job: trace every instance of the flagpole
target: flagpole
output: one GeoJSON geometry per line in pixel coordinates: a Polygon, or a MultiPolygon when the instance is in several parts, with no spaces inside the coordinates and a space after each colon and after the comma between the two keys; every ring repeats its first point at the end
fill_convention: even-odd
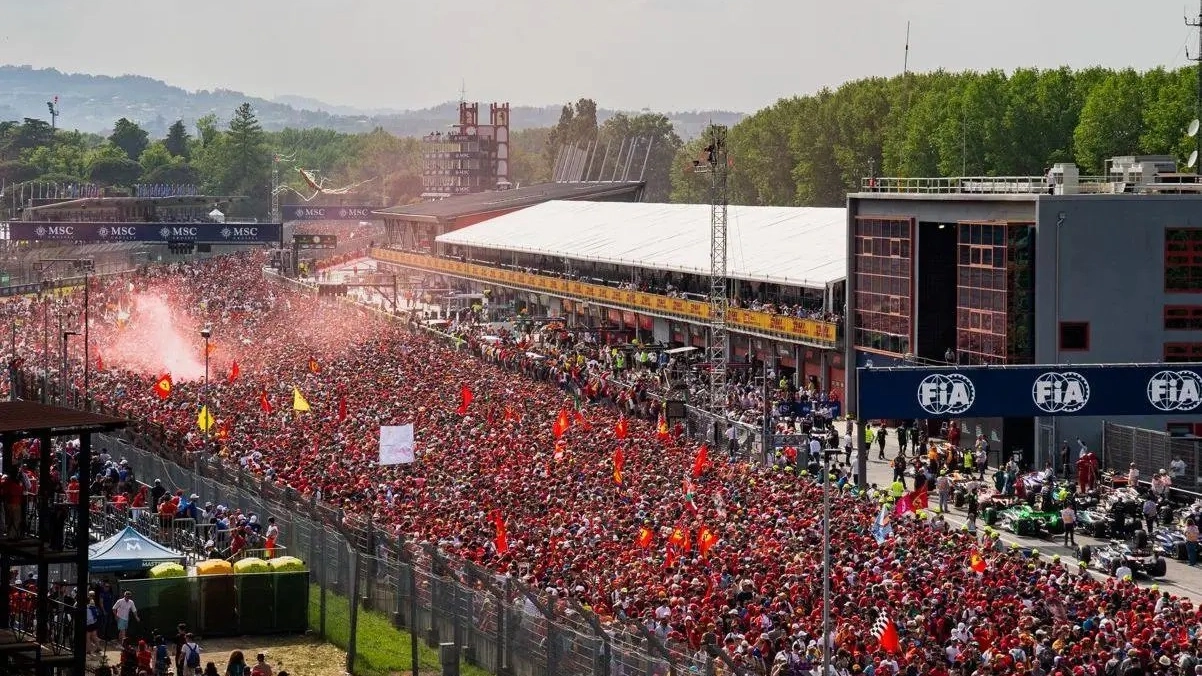
{"type": "MultiPolygon", "coordinates": [[[[204,340],[204,351],[205,369],[204,378],[203,401],[202,406],[207,406],[207,402],[209,398],[209,343],[211,335],[211,327],[207,323],[201,331],[201,335],[204,340]]],[[[204,430],[206,441],[210,434],[211,424],[206,424],[204,430]]]]}
{"type": "Polygon", "coordinates": [[[823,661],[822,676],[830,676],[831,628],[830,606],[831,602],[831,558],[830,525],[831,514],[830,505],[830,484],[829,457],[828,449],[823,449],[823,456],[823,593],[823,614],[822,618],[823,632],[822,657],[823,661]]]}

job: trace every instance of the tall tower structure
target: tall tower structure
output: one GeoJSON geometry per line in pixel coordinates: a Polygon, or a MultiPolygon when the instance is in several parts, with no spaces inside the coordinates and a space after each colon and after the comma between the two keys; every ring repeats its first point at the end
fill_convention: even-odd
{"type": "Polygon", "coordinates": [[[727,127],[712,124],[706,132],[706,145],[701,157],[694,162],[694,172],[709,173],[711,181],[710,280],[708,297],[710,310],[709,325],[709,341],[707,356],[710,371],[710,409],[716,418],[725,418],[726,379],[729,356],[729,346],[726,317],[729,306],[729,281],[727,275],[728,248],[727,243],[728,196],[727,181],[729,166],[727,151],[727,127]]]}

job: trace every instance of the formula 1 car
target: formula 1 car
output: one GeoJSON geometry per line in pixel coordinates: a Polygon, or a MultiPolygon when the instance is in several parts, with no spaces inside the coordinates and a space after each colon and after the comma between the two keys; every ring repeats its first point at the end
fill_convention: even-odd
{"type": "Polygon", "coordinates": [[[1040,537],[1063,534],[1064,530],[1063,523],[1058,513],[1036,511],[1024,504],[1006,509],[997,514],[997,523],[1000,528],[1021,536],[1036,536],[1040,537]]]}
{"type": "Polygon", "coordinates": [[[1093,546],[1083,545],[1077,548],[1077,557],[1092,569],[1115,575],[1118,568],[1124,565],[1130,568],[1133,574],[1154,578],[1163,577],[1167,571],[1167,560],[1161,556],[1158,546],[1150,540],[1146,531],[1137,530],[1129,541],[1113,541],[1109,544],[1093,546]]]}
{"type": "Polygon", "coordinates": [[[1110,536],[1113,525],[1112,520],[1103,512],[1091,510],[1077,511],[1077,532],[1101,539],[1105,539],[1110,536]]]}

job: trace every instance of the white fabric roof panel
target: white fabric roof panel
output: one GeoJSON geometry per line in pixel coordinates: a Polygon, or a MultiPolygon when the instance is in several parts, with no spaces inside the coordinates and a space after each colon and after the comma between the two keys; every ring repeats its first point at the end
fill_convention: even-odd
{"type": "MultiPolygon", "coordinates": [[[[710,271],[710,205],[571,201],[551,201],[504,215],[439,236],[436,241],[447,244],[536,254],[705,275],[710,271]]],[[[728,212],[728,276],[732,278],[818,288],[847,276],[846,249],[847,225],[846,208],[731,206],[728,212]]]]}

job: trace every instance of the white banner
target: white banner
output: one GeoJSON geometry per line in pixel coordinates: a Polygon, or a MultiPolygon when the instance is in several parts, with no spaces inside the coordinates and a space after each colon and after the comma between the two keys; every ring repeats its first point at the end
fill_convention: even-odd
{"type": "Polygon", "coordinates": [[[380,444],[379,465],[407,464],[415,462],[414,424],[407,424],[398,426],[381,426],[380,431],[380,444]]]}

